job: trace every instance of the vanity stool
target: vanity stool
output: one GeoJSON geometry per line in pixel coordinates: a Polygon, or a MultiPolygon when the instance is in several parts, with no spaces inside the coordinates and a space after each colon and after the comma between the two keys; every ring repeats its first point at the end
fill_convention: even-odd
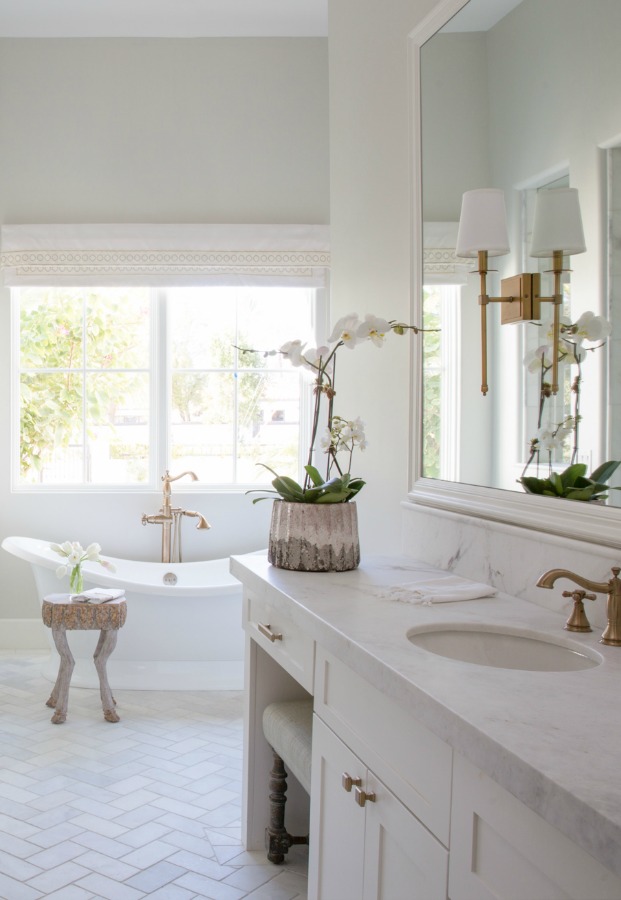
{"type": "Polygon", "coordinates": [[[266,830],[267,859],[276,864],[282,863],[290,846],[294,844],[309,844],[308,836],[291,836],[284,827],[284,810],[286,801],[287,773],[285,766],[298,780],[304,789],[310,794],[311,784],[311,756],[313,700],[303,700],[276,702],[267,706],[263,715],[263,732],[273,751],[273,767],[270,773],[270,823],[266,830]]]}
{"type": "Polygon", "coordinates": [[[106,664],[117,643],[118,630],[125,624],[127,612],[125,597],[101,603],[70,602],[70,594],[53,594],[43,598],[42,611],[43,623],[52,630],[52,636],[60,657],[59,672],[52,692],[46,706],[56,708],[51,720],[55,724],[64,723],[67,715],[69,687],[75,663],[66,636],[66,630],[100,630],[99,639],[93,656],[100,683],[100,693],[105,721],[116,723],[120,720],[115,708],[116,702],[113,698],[107,677],[106,664]]]}

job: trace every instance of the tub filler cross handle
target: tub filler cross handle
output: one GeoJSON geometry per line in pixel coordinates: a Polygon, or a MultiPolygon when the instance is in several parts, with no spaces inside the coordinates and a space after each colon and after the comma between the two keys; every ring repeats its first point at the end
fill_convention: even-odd
{"type": "Polygon", "coordinates": [[[172,477],[167,469],[165,473],[161,478],[163,485],[163,500],[162,505],[158,513],[154,515],[143,514],[141,521],[143,525],[152,524],[162,525],[162,562],[167,563],[182,562],[181,539],[181,517],[186,516],[199,519],[195,528],[203,530],[211,527],[202,514],[196,511],[182,509],[171,505],[171,482],[176,481],[185,476],[189,476],[193,481],[197,481],[198,477],[195,473],[188,470],[172,477]]]}

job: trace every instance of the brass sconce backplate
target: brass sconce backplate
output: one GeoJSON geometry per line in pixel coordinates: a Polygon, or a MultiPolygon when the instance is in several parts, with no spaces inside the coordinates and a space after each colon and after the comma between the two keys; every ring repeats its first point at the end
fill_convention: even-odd
{"type": "Polygon", "coordinates": [[[501,280],[501,296],[503,301],[501,305],[501,324],[507,324],[539,320],[541,316],[541,306],[539,297],[540,287],[540,273],[524,273],[501,280]]]}

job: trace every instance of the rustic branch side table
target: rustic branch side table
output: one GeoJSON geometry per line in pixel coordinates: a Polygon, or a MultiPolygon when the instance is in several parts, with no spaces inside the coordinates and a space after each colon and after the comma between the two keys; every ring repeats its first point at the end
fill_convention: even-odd
{"type": "Polygon", "coordinates": [[[126,622],[127,606],[124,597],[103,603],[70,602],[68,594],[47,595],[43,600],[42,609],[43,623],[52,630],[52,636],[60,657],[58,677],[46,706],[56,708],[51,720],[55,724],[66,722],[69,687],[75,663],[66,635],[66,630],[101,630],[93,658],[100,682],[100,693],[105,721],[118,723],[119,717],[114,708],[116,704],[108,682],[106,664],[116,645],[119,630],[126,622]]]}

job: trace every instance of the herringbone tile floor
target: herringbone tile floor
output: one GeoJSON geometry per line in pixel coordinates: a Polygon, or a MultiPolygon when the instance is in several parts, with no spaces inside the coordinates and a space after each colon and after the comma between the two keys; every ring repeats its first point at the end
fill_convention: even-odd
{"type": "Polygon", "coordinates": [[[112,725],[103,719],[98,692],[71,688],[67,722],[60,726],[50,723],[51,710],[45,705],[52,685],[39,674],[43,654],[0,651],[0,899],[5,900],[100,900],[139,900],[144,897],[171,900],[210,898],[217,900],[303,900],[306,895],[306,848],[294,846],[286,864],[279,868],[266,861],[264,852],[244,852],[240,839],[242,729],[240,692],[169,692],[115,691],[121,722],[112,725]]]}

